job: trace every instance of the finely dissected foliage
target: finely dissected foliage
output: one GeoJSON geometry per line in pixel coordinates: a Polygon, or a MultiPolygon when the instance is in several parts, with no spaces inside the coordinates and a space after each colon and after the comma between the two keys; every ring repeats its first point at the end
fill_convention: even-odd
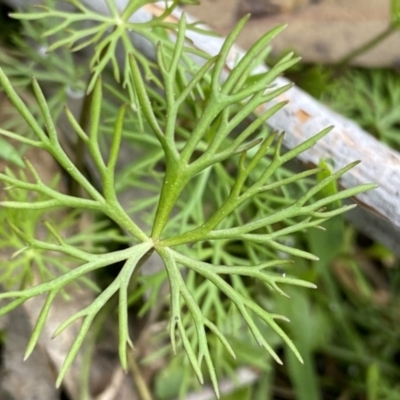
{"type": "Polygon", "coordinates": [[[38,285],[0,294],[11,301],[0,309],[1,316],[31,298],[47,292],[47,299],[39,316],[25,355],[32,352],[43,329],[53,300],[65,287],[92,272],[116,263],[123,263],[123,267],[111,284],[98,294],[93,303],[72,316],[56,330],[55,336],[76,320],[82,319],[82,326],[59,374],[59,385],[76,355],[96,316],[113,296],[118,296],[119,352],[122,366],[127,369],[127,344],[132,345],[128,331],[128,304],[135,294],[130,292],[130,281],[139,268],[145,268],[147,258],[154,250],[161,257],[165,268],[157,287],[166,273],[170,290],[170,314],[169,333],[173,351],[182,346],[200,382],[204,380],[203,360],[218,396],[217,378],[210,346],[215,336],[234,358],[235,350],[209,308],[218,306],[219,297],[224,296],[259,344],[280,364],[280,358],[263,333],[259,322],[263,321],[287,344],[301,362],[302,357],[277,321],[288,321],[285,317],[268,311],[258,303],[243,283],[257,281],[285,296],[281,283],[313,288],[314,284],[278,273],[276,268],[292,263],[285,254],[315,260],[315,256],[304,250],[290,246],[285,239],[296,232],[319,227],[323,222],[352,208],[339,205],[341,200],[373,188],[371,184],[336,192],[323,191],[357,163],[353,163],[312,183],[312,177],[323,170],[318,168],[296,173],[285,171],[283,165],[311,147],[329,132],[329,127],[286,153],[281,152],[283,134],[271,131],[264,125],[268,118],[283,107],[285,103],[277,103],[256,119],[253,114],[258,106],[276,98],[290,88],[273,86],[274,79],[297,61],[289,53],[266,73],[252,77],[252,70],[267,56],[269,43],[282,28],[278,27],[260,38],[223,81],[223,70],[230,50],[246,21],[242,19],[226,40],[217,56],[209,57],[190,48],[185,38],[186,29],[198,29],[182,16],[178,26],[166,20],[176,1],[161,16],[144,23],[129,22],[130,15],[149,1],[132,2],[120,13],[109,0],[110,16],[100,15],[73,1],[78,13],[49,9],[16,16],[26,20],[54,19],[59,22],[44,34],[49,37],[67,28],[71,28],[62,40],[56,40],[49,50],[64,46],[80,49],[94,43],[94,54],[90,64],[91,75],[88,86],[90,122],[84,127],[67,107],[64,112],[73,130],[89,154],[100,179],[101,185],[94,185],[77,167],[61,146],[56,124],[40,86],[34,77],[32,85],[43,123],[39,123],[1,69],[0,83],[33,134],[29,138],[11,130],[0,129],[2,135],[50,153],[82,191],[83,196],[61,193],[43,182],[32,164],[25,159],[26,173],[18,175],[6,170],[0,177],[9,189],[37,193],[32,201],[16,195],[1,202],[1,208],[25,210],[48,210],[56,207],[84,210],[103,215],[118,225],[131,239],[132,246],[122,250],[101,253],[85,250],[63,238],[52,225],[47,224],[50,240],[34,239],[34,229],[26,232],[24,226],[10,224],[16,236],[26,243],[25,250],[52,251],[80,261],[80,265],[38,285]],[[143,146],[143,155],[132,161],[132,170],[117,171],[121,142],[128,139],[143,146]],[[131,30],[142,35],[156,45],[156,62],[149,61],[133,46],[129,34],[131,30]],[[124,209],[117,194],[131,184],[149,190],[148,199],[132,201],[132,209],[124,209]],[[100,74],[110,62],[117,82],[121,79],[124,85],[103,83],[100,74]],[[116,108],[103,93],[104,87],[128,104],[116,108]],[[115,53],[118,43],[123,43],[126,57],[121,72],[115,53]],[[149,231],[142,229],[137,216],[145,213],[149,231]],[[194,53],[204,59],[203,65],[197,66],[189,56],[194,53]],[[90,28],[79,26],[79,21],[94,21],[90,28]],[[104,151],[104,136],[110,139],[109,152],[104,151]],[[215,294],[207,300],[203,298],[205,290],[215,294]],[[203,293],[195,292],[196,280],[203,293]],[[168,31],[177,32],[174,41],[168,31]]]}
{"type": "Polygon", "coordinates": [[[381,140],[396,149],[400,149],[400,79],[397,72],[387,71],[381,71],[355,70],[345,74],[344,76],[336,80],[332,87],[323,94],[322,99],[334,109],[355,120],[362,126],[381,140]]]}

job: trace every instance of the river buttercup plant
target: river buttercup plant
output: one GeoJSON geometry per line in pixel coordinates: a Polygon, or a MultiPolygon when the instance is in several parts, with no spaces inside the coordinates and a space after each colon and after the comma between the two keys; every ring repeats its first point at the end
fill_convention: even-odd
{"type": "Polygon", "coordinates": [[[260,322],[269,326],[302,362],[301,355],[285,332],[286,318],[260,305],[247,287],[257,281],[285,296],[284,285],[291,285],[316,288],[312,283],[281,273],[297,257],[313,260],[318,258],[287,240],[297,232],[319,228],[326,220],[352,209],[355,205],[341,205],[340,201],[374,188],[374,183],[339,191],[327,189],[358,162],[350,164],[315,180],[324,167],[293,173],[283,167],[330,132],[329,127],[288,151],[282,151],[283,133],[271,131],[266,124],[269,117],[285,106],[284,102],[276,103],[261,115],[254,114],[258,107],[276,98],[291,87],[274,87],[274,79],[297,61],[292,54],[285,56],[265,73],[252,75],[254,68],[264,60],[270,50],[269,43],[283,28],[279,26],[261,37],[235,65],[224,80],[224,70],[229,51],[246,23],[247,17],[241,20],[225,41],[217,55],[211,57],[191,47],[185,36],[186,30],[202,30],[195,24],[188,24],[183,14],[177,25],[168,18],[178,2],[169,3],[164,14],[147,22],[129,22],[138,8],[153,1],[130,1],[124,10],[120,12],[112,0],[108,0],[109,15],[98,14],[76,1],[71,1],[77,10],[65,11],[50,7],[13,15],[24,22],[52,21],[53,25],[42,34],[49,39],[49,57],[55,56],[51,51],[65,46],[77,50],[84,48],[92,53],[88,68],[90,73],[83,110],[90,118],[78,118],[66,107],[64,113],[80,145],[90,157],[95,172],[90,179],[63,147],[57,124],[52,115],[52,104],[44,95],[39,82],[33,77],[32,88],[40,113],[36,116],[24,102],[7,76],[7,68],[0,69],[0,83],[13,105],[30,129],[30,136],[22,135],[16,131],[0,129],[1,134],[25,145],[50,153],[81,190],[63,194],[55,186],[44,183],[32,163],[26,158],[24,173],[14,173],[10,168],[0,174],[7,196],[1,203],[2,209],[26,210],[77,209],[107,218],[115,223],[130,239],[130,245],[117,251],[90,252],[70,242],[49,222],[45,223],[49,233],[47,240],[41,240],[14,221],[10,223],[13,233],[26,244],[17,256],[22,259],[27,251],[47,251],[78,260],[78,266],[37,284],[3,292],[0,297],[10,301],[0,309],[0,315],[6,314],[29,299],[43,294],[47,295],[26,351],[26,358],[31,354],[45,325],[53,300],[70,285],[110,265],[123,264],[112,282],[102,290],[88,283],[87,290],[97,290],[95,300],[61,324],[54,333],[55,337],[76,320],[81,320],[81,327],[59,373],[57,385],[61,383],[78,352],[96,316],[112,298],[118,297],[119,355],[122,366],[126,371],[128,346],[133,346],[128,330],[128,306],[138,287],[131,280],[152,280],[140,275],[153,251],[160,256],[164,269],[158,275],[169,282],[169,337],[174,354],[184,350],[198,380],[202,383],[206,372],[219,398],[219,393],[212,338],[216,337],[228,353],[235,359],[235,347],[231,345],[212,307],[234,309],[257,342],[280,364],[281,359],[260,327],[260,322]],[[132,31],[154,44],[156,60],[148,59],[134,46],[130,36],[132,31]],[[138,148],[129,166],[121,171],[118,167],[122,142],[138,148]],[[120,194],[129,186],[146,189],[147,197],[133,198],[128,206],[120,201],[120,194]],[[120,44],[124,50],[122,63],[116,56],[120,44]],[[105,79],[110,64],[114,79],[105,79]],[[29,192],[28,198],[7,194],[29,192]],[[195,64],[193,55],[202,62],[195,64]]]}

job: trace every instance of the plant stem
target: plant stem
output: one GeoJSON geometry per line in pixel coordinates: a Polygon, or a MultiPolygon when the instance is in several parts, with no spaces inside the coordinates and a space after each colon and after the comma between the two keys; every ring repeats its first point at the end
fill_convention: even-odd
{"type": "Polygon", "coordinates": [[[358,48],[350,52],[337,63],[337,67],[340,68],[346,67],[349,63],[362,54],[368,51],[374,47],[389,36],[397,29],[391,24],[382,32],[375,37],[358,48]]]}
{"type": "Polygon", "coordinates": [[[126,213],[125,211],[117,200],[110,203],[109,202],[103,210],[104,213],[115,222],[123,229],[141,241],[144,242],[149,240],[149,238],[130,217],[126,213]]]}
{"type": "Polygon", "coordinates": [[[187,183],[187,178],[185,172],[185,170],[179,162],[175,162],[168,165],[165,175],[155,218],[151,235],[154,241],[158,241],[167,222],[170,214],[184,188],[187,183]]]}
{"type": "Polygon", "coordinates": [[[137,389],[139,393],[141,400],[152,400],[152,397],[142,374],[138,365],[135,357],[132,351],[128,351],[128,361],[130,369],[132,373],[132,377],[135,383],[137,389]]]}
{"type": "MultiPolygon", "coordinates": [[[[92,105],[93,95],[93,90],[88,93],[86,92],[81,108],[80,113],[79,120],[79,124],[83,131],[86,132],[89,125],[90,115],[90,110],[92,105]]],[[[83,174],[84,172],[84,165],[85,145],[81,137],[78,136],[78,138],[74,146],[75,158],[75,165],[79,171],[83,174]]],[[[76,180],[72,180],[71,189],[71,196],[81,197],[82,193],[82,189],[80,185],[76,180]]],[[[87,89],[91,80],[89,76],[86,89],[87,89]]]]}

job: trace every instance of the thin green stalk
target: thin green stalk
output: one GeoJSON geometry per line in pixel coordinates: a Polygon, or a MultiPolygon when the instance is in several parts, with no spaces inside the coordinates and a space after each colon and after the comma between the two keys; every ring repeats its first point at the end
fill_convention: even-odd
{"type": "Polygon", "coordinates": [[[128,351],[128,358],[129,368],[131,372],[132,377],[139,394],[141,400],[153,400],[151,392],[146,383],[143,375],[135,357],[132,351],[128,351]]]}
{"type": "Polygon", "coordinates": [[[115,190],[115,169],[117,164],[120,148],[123,132],[123,128],[126,106],[127,105],[123,105],[120,109],[117,116],[110,149],[107,165],[104,169],[103,175],[104,195],[107,201],[111,201],[118,202],[115,190]]]}
{"type": "Polygon", "coordinates": [[[129,216],[126,211],[125,211],[117,200],[112,200],[105,205],[102,209],[102,211],[128,233],[135,237],[141,241],[144,242],[149,240],[149,238],[129,216]]]}
{"type": "Polygon", "coordinates": [[[154,241],[159,241],[161,235],[168,221],[170,215],[178,199],[189,179],[186,175],[185,170],[181,162],[176,162],[167,164],[167,168],[161,190],[160,197],[152,230],[151,236],[154,241]]]}
{"type": "Polygon", "coordinates": [[[0,68],[0,83],[10,100],[14,106],[25,120],[29,126],[35,134],[40,140],[43,145],[47,147],[49,139],[43,130],[29,110],[20,97],[16,92],[4,72],[2,68],[0,68]]]}
{"type": "Polygon", "coordinates": [[[343,68],[356,58],[361,55],[367,52],[373,48],[378,44],[384,40],[399,28],[391,24],[381,33],[356,49],[352,51],[337,62],[337,68],[343,68]]]}
{"type": "MultiPolygon", "coordinates": [[[[93,91],[87,92],[85,96],[81,111],[79,123],[80,129],[85,132],[88,132],[88,137],[89,139],[87,143],[88,147],[94,162],[101,173],[105,167],[99,144],[99,139],[98,137],[101,124],[100,117],[101,119],[102,89],[102,80],[99,78],[96,83],[93,91]]],[[[84,146],[85,142],[81,139],[82,158],[85,152],[84,146]]],[[[84,158],[81,161],[83,166],[84,158]]]]}
{"type": "Polygon", "coordinates": [[[90,335],[88,339],[85,344],[82,361],[82,368],[80,376],[80,385],[79,392],[80,400],[91,400],[92,398],[90,391],[90,377],[92,369],[93,359],[94,354],[97,341],[104,329],[104,324],[107,318],[111,312],[115,309],[115,305],[113,301],[109,301],[103,308],[99,313],[95,319],[92,325],[90,335]]]}

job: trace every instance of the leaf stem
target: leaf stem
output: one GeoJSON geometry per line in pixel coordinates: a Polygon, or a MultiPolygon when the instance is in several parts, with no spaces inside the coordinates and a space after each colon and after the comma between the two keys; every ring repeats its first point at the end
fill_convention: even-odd
{"type": "Polygon", "coordinates": [[[132,377],[136,387],[139,393],[141,400],[152,400],[151,393],[146,383],[143,375],[135,357],[132,351],[128,351],[128,358],[129,368],[131,372],[132,377]]]}
{"type": "Polygon", "coordinates": [[[352,51],[337,62],[337,68],[343,68],[356,58],[366,52],[370,50],[389,36],[397,30],[396,25],[390,24],[385,30],[358,48],[352,51]]]}

